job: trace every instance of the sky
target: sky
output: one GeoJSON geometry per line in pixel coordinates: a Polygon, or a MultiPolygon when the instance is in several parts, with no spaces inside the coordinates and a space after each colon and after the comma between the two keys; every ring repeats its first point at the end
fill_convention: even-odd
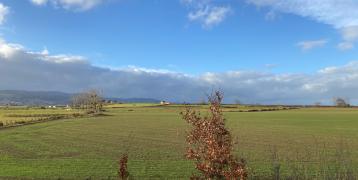
{"type": "Polygon", "coordinates": [[[238,101],[245,103],[276,104],[313,104],[317,102],[329,105],[334,97],[343,97],[353,104],[358,104],[358,1],[354,0],[176,0],[6,0],[0,0],[0,89],[32,90],[76,92],[92,89],[101,90],[105,96],[129,98],[142,97],[179,102],[195,102],[202,101],[206,94],[216,89],[223,91],[227,103],[238,101]]]}

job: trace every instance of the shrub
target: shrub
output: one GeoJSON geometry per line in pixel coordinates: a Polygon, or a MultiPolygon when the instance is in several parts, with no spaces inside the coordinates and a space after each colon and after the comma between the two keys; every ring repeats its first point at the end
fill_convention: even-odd
{"type": "Polygon", "coordinates": [[[129,174],[127,165],[128,161],[128,156],[127,154],[123,154],[119,162],[120,167],[119,168],[118,174],[119,174],[120,179],[125,180],[129,178],[129,174]]]}
{"type": "Polygon", "coordinates": [[[222,113],[221,104],[223,97],[219,91],[217,91],[208,98],[210,103],[209,110],[209,116],[201,116],[200,113],[188,108],[183,112],[181,114],[184,120],[188,123],[192,125],[192,130],[188,132],[186,140],[188,144],[188,148],[185,157],[191,160],[195,160],[196,168],[201,174],[201,176],[197,176],[193,175],[191,179],[240,179],[242,180],[247,179],[247,171],[245,163],[243,159],[239,160],[232,155],[231,151],[233,146],[231,134],[225,127],[225,120],[222,113]]]}

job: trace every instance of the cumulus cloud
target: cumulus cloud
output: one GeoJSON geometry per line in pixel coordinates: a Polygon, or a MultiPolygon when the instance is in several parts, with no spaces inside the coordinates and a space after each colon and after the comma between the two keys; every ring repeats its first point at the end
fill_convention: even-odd
{"type": "Polygon", "coordinates": [[[353,48],[354,44],[357,40],[356,34],[358,34],[358,10],[358,1],[352,0],[311,0],[289,0],[291,1],[283,0],[247,0],[248,3],[253,4],[259,7],[269,7],[276,12],[277,11],[294,14],[304,17],[306,17],[319,22],[330,25],[342,32],[342,36],[343,40],[338,46],[339,48],[344,50],[353,48]],[[349,36],[353,34],[353,37],[349,37],[349,36]],[[347,41],[348,36],[349,38],[347,41]]]}
{"type": "Polygon", "coordinates": [[[226,19],[228,15],[232,12],[232,10],[230,6],[222,6],[214,5],[211,0],[182,0],[181,2],[187,6],[190,10],[188,14],[188,18],[190,21],[194,21],[198,22],[202,24],[204,28],[209,28],[219,24],[226,19]]]}
{"type": "Polygon", "coordinates": [[[4,23],[5,19],[8,14],[10,10],[9,11],[9,7],[5,6],[4,4],[0,3],[0,25],[2,25],[4,23]]]}
{"type": "Polygon", "coordinates": [[[327,104],[331,102],[332,97],[343,97],[348,98],[354,103],[358,103],[358,96],[356,92],[358,88],[358,60],[341,67],[331,67],[325,68],[313,74],[274,74],[265,72],[249,71],[234,71],[219,73],[207,73],[197,76],[163,70],[157,70],[134,67],[118,68],[120,69],[98,67],[91,64],[85,57],[69,55],[52,55],[48,52],[36,52],[28,50],[21,45],[8,43],[0,40],[0,89],[33,90],[76,92],[88,89],[101,89],[106,96],[117,97],[143,97],[161,99],[178,102],[197,102],[205,98],[205,94],[214,89],[221,89],[224,93],[226,102],[234,102],[238,100],[245,103],[281,104],[311,104],[318,101],[327,104]]]}
{"type": "Polygon", "coordinates": [[[320,39],[322,40],[318,40],[304,41],[298,42],[297,45],[298,46],[304,51],[310,50],[316,48],[323,47],[327,42],[327,40],[325,39],[320,39]]]}
{"type": "Polygon", "coordinates": [[[83,11],[89,10],[97,6],[106,1],[107,0],[30,0],[33,4],[42,6],[47,4],[50,3],[56,7],[61,7],[68,10],[83,11]]]}

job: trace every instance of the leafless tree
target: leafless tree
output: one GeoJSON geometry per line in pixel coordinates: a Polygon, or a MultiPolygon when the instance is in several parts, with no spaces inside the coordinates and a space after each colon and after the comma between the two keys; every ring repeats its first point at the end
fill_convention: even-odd
{"type": "Polygon", "coordinates": [[[337,97],[339,98],[335,98],[333,99],[335,106],[340,107],[348,107],[351,105],[347,102],[348,101],[343,98],[337,97]]]}
{"type": "Polygon", "coordinates": [[[83,92],[78,94],[73,97],[72,98],[72,107],[75,108],[87,110],[88,113],[98,113],[102,111],[103,109],[103,98],[101,97],[99,92],[95,90],[88,90],[90,91],[83,92]]]}
{"type": "Polygon", "coordinates": [[[241,105],[243,103],[238,99],[236,99],[235,102],[236,105],[241,105]]]}
{"type": "Polygon", "coordinates": [[[315,101],[314,106],[319,107],[321,106],[321,102],[316,102],[315,101]]]}

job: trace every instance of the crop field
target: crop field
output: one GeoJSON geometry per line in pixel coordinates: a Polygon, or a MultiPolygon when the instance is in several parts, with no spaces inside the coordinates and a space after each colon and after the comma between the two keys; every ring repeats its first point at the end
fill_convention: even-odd
{"type": "MultiPolygon", "coordinates": [[[[185,159],[184,155],[186,146],[185,135],[189,127],[179,114],[185,107],[178,105],[160,106],[152,104],[126,104],[106,106],[105,115],[96,117],[87,117],[63,119],[21,126],[14,128],[0,128],[0,179],[84,179],[88,178],[97,179],[116,179],[119,159],[123,153],[128,153],[129,157],[128,167],[132,179],[187,179],[196,171],[193,162],[185,159]]],[[[256,111],[246,112],[255,109],[268,109],[264,107],[247,107],[228,105],[223,108],[227,124],[235,139],[235,154],[246,160],[250,173],[250,179],[271,178],[275,172],[284,177],[288,177],[297,174],[308,179],[323,177],[330,177],[337,180],[335,172],[341,172],[357,177],[358,161],[358,109],[352,108],[317,108],[285,109],[281,106],[279,111],[256,111]]],[[[0,108],[0,122],[22,119],[31,113],[35,116],[42,114],[65,114],[74,112],[61,109],[10,109],[0,108]]],[[[205,106],[194,106],[205,114],[205,106]]]]}
{"type": "Polygon", "coordinates": [[[83,112],[79,110],[72,110],[64,108],[52,108],[48,109],[36,108],[23,107],[19,106],[21,107],[0,107],[0,127],[15,126],[42,121],[46,121],[48,120],[66,118],[75,115],[79,116],[79,115],[83,114],[83,112]]]}

